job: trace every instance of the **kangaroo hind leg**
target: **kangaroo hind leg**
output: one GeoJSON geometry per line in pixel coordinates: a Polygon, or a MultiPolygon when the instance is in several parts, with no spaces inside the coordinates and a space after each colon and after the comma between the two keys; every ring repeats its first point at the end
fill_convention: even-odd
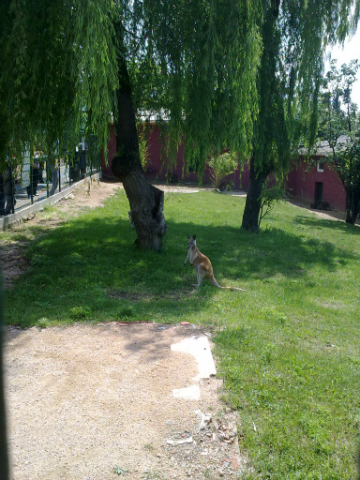
{"type": "Polygon", "coordinates": [[[192,284],[192,286],[199,287],[203,286],[202,285],[202,276],[200,270],[200,264],[199,266],[195,268],[198,283],[196,284],[192,284]]]}

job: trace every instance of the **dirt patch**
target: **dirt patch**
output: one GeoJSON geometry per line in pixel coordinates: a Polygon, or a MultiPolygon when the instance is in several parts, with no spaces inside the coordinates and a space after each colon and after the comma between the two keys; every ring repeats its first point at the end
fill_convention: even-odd
{"type": "Polygon", "coordinates": [[[28,260],[24,257],[23,248],[16,244],[9,244],[1,246],[1,268],[3,275],[3,284],[6,289],[12,288],[14,280],[20,276],[21,274],[25,272],[29,264],[28,260]]]}
{"type": "Polygon", "coordinates": [[[31,329],[24,331],[13,327],[8,329],[5,347],[5,366],[7,382],[7,396],[12,474],[13,480],[58,479],[109,480],[121,477],[127,479],[166,480],[236,478],[247,462],[238,453],[236,426],[239,420],[234,412],[224,406],[219,397],[222,386],[221,380],[215,377],[197,380],[198,366],[193,355],[173,350],[171,346],[189,338],[208,337],[191,325],[127,325],[114,322],[95,326],[76,325],[68,328],[31,329]],[[176,398],[175,392],[185,388],[199,388],[200,399],[176,398]]]}

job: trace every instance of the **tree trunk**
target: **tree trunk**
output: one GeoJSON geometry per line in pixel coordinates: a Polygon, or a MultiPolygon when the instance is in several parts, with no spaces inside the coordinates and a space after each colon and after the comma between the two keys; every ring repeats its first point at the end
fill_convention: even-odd
{"type": "Polygon", "coordinates": [[[355,225],[357,217],[359,213],[360,201],[360,191],[357,191],[353,192],[353,191],[348,193],[347,205],[346,214],[346,223],[350,224],[355,225]]]}
{"type": "Polygon", "coordinates": [[[116,140],[117,152],[112,164],[112,170],[114,174],[123,183],[130,205],[132,220],[136,229],[137,237],[136,243],[141,249],[159,250],[162,244],[162,238],[167,230],[163,213],[164,193],[147,182],[141,166],[134,108],[133,107],[131,86],[124,57],[120,52],[119,57],[119,88],[117,92],[118,118],[116,126],[116,140]]]}
{"type": "Polygon", "coordinates": [[[242,224],[242,228],[243,228],[251,232],[258,232],[259,228],[259,217],[261,205],[261,194],[263,186],[270,172],[269,173],[268,169],[264,170],[256,171],[254,163],[254,158],[252,158],[250,162],[250,175],[249,188],[246,199],[246,203],[243,218],[242,224]]]}

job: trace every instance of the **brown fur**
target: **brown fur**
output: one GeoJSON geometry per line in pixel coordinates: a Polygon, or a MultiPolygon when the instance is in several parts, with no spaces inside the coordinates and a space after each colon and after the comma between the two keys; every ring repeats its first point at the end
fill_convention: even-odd
{"type": "Polygon", "coordinates": [[[194,268],[197,275],[197,279],[198,283],[192,285],[197,287],[201,286],[204,278],[208,280],[215,286],[218,288],[225,289],[244,291],[243,289],[235,287],[221,287],[216,280],[214,276],[213,269],[212,265],[208,257],[201,253],[196,245],[196,235],[192,236],[194,237],[187,236],[189,240],[188,243],[188,254],[185,260],[185,265],[189,258],[191,264],[194,268]]]}

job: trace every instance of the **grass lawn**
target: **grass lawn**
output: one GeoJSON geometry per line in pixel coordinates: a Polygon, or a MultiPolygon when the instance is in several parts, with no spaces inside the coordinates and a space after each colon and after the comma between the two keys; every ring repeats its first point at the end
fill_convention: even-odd
{"type": "MultiPolygon", "coordinates": [[[[141,252],[134,247],[135,233],[129,226],[127,200],[122,190],[107,201],[106,207],[90,211],[29,243],[27,253],[31,266],[17,281],[14,289],[6,293],[7,323],[26,327],[64,324],[75,321],[124,321],[145,320],[170,323],[184,321],[217,326],[215,338],[218,366],[227,388],[226,401],[241,412],[240,448],[248,454],[254,469],[244,479],[356,479],[355,456],[357,450],[360,397],[359,389],[360,349],[359,339],[360,287],[360,229],[340,222],[319,219],[312,213],[283,202],[276,205],[272,213],[263,220],[262,232],[256,235],[240,230],[245,199],[208,192],[193,194],[166,193],[165,212],[168,229],[162,253],[141,252]],[[189,285],[197,280],[194,271],[184,263],[187,252],[187,235],[196,234],[198,246],[212,261],[216,278],[221,285],[242,287],[246,292],[219,290],[209,284],[196,291],[189,285]]],[[[26,240],[31,230],[3,234],[6,239],[26,240]]]]}

